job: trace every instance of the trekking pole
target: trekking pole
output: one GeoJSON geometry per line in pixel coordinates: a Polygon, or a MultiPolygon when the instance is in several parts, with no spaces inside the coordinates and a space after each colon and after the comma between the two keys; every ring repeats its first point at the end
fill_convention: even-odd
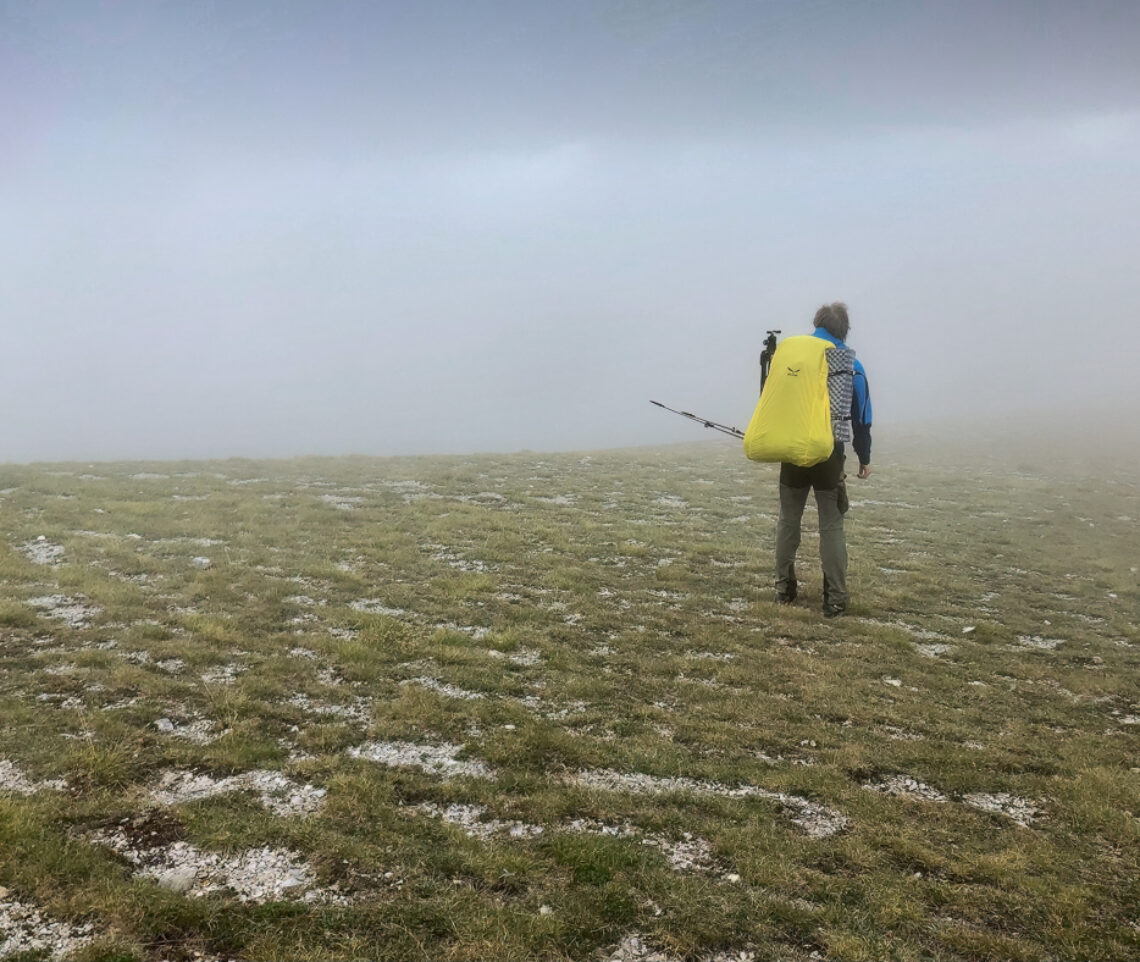
{"type": "Polygon", "coordinates": [[[770,371],[772,358],[776,350],[776,335],[780,334],[781,330],[768,330],[764,349],[761,354],[760,358],[761,376],[761,394],[770,371]]]}
{"type": "Polygon", "coordinates": [[[739,439],[744,438],[744,433],[737,428],[709,420],[686,411],[674,409],[656,400],[651,400],[650,403],[666,410],[694,421],[706,427],[739,439]]]}

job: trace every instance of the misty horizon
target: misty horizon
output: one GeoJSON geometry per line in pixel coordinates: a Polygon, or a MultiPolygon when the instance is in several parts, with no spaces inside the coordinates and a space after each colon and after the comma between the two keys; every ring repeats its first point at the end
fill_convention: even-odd
{"type": "Polygon", "coordinates": [[[366,3],[33,5],[0,0],[0,299],[5,319],[2,462],[577,450],[699,440],[702,429],[651,407],[650,398],[743,428],[755,402],[764,330],[806,334],[819,304],[839,299],[851,307],[851,344],[868,369],[879,441],[896,425],[1132,407],[1140,393],[1127,361],[1140,347],[1140,295],[1132,281],[1140,232],[1140,7],[1121,5],[956,4],[679,2],[674,4],[366,3]]]}

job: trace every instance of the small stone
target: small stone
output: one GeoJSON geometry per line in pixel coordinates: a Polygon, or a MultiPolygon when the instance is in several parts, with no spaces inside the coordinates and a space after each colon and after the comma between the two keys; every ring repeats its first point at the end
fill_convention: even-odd
{"type": "Polygon", "coordinates": [[[733,883],[739,882],[741,879],[741,875],[734,873],[725,876],[726,880],[733,883]]]}
{"type": "Polygon", "coordinates": [[[539,909],[539,915],[546,916],[552,914],[553,910],[551,906],[547,905],[542,905],[539,909]]]}
{"type": "Polygon", "coordinates": [[[210,568],[212,565],[211,559],[204,557],[193,557],[190,562],[191,566],[203,570],[210,568]]]}
{"type": "Polygon", "coordinates": [[[185,893],[192,888],[197,878],[195,870],[187,866],[182,867],[175,867],[162,872],[156,876],[156,883],[162,888],[177,893],[185,893]]]}

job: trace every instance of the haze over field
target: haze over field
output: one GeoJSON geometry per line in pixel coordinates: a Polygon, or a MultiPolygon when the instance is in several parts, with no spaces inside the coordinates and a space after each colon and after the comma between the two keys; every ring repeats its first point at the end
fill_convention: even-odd
{"type": "Polygon", "coordinates": [[[754,404],[763,329],[806,330],[819,303],[841,297],[851,305],[852,343],[869,368],[879,427],[940,416],[1136,405],[1140,392],[1126,362],[1140,350],[1140,291],[1134,283],[1140,228],[1140,5],[1124,3],[691,2],[51,3],[0,0],[0,305],[4,320],[1,460],[548,449],[691,440],[699,429],[648,406],[651,397],[739,425],[754,404]]]}

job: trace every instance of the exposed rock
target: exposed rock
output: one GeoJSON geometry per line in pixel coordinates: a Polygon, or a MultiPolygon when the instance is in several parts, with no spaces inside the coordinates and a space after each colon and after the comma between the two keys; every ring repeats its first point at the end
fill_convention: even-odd
{"type": "Polygon", "coordinates": [[[437,746],[400,742],[385,742],[377,741],[348,750],[351,756],[394,767],[408,767],[417,768],[429,773],[446,777],[465,775],[470,777],[491,778],[494,773],[480,760],[459,760],[455,757],[463,750],[463,746],[446,743],[437,746]]]}
{"type": "Polygon", "coordinates": [[[30,561],[36,564],[53,566],[61,562],[65,551],[64,546],[47,541],[45,537],[41,535],[36,540],[29,542],[22,546],[23,551],[30,561]]]}
{"type": "Polygon", "coordinates": [[[92,926],[88,924],[75,925],[45,918],[34,906],[12,899],[7,889],[0,887],[0,960],[19,953],[47,953],[46,957],[51,960],[60,960],[92,941],[92,926]]]}
{"type": "Polygon", "coordinates": [[[847,817],[799,796],[774,792],[755,786],[746,785],[734,788],[716,782],[696,780],[684,777],[660,777],[637,773],[622,773],[609,770],[580,771],[570,779],[574,783],[588,787],[639,794],[659,794],[678,792],[740,798],[745,797],[756,797],[774,801],[794,813],[791,820],[813,838],[824,838],[835,834],[847,826],[847,817]]]}
{"type": "Polygon", "coordinates": [[[281,817],[304,816],[316,812],[323,804],[326,790],[310,785],[296,782],[279,772],[258,770],[215,780],[207,775],[196,775],[190,772],[167,772],[152,793],[153,800],[163,805],[183,804],[237,791],[253,791],[263,806],[281,817]]]}

